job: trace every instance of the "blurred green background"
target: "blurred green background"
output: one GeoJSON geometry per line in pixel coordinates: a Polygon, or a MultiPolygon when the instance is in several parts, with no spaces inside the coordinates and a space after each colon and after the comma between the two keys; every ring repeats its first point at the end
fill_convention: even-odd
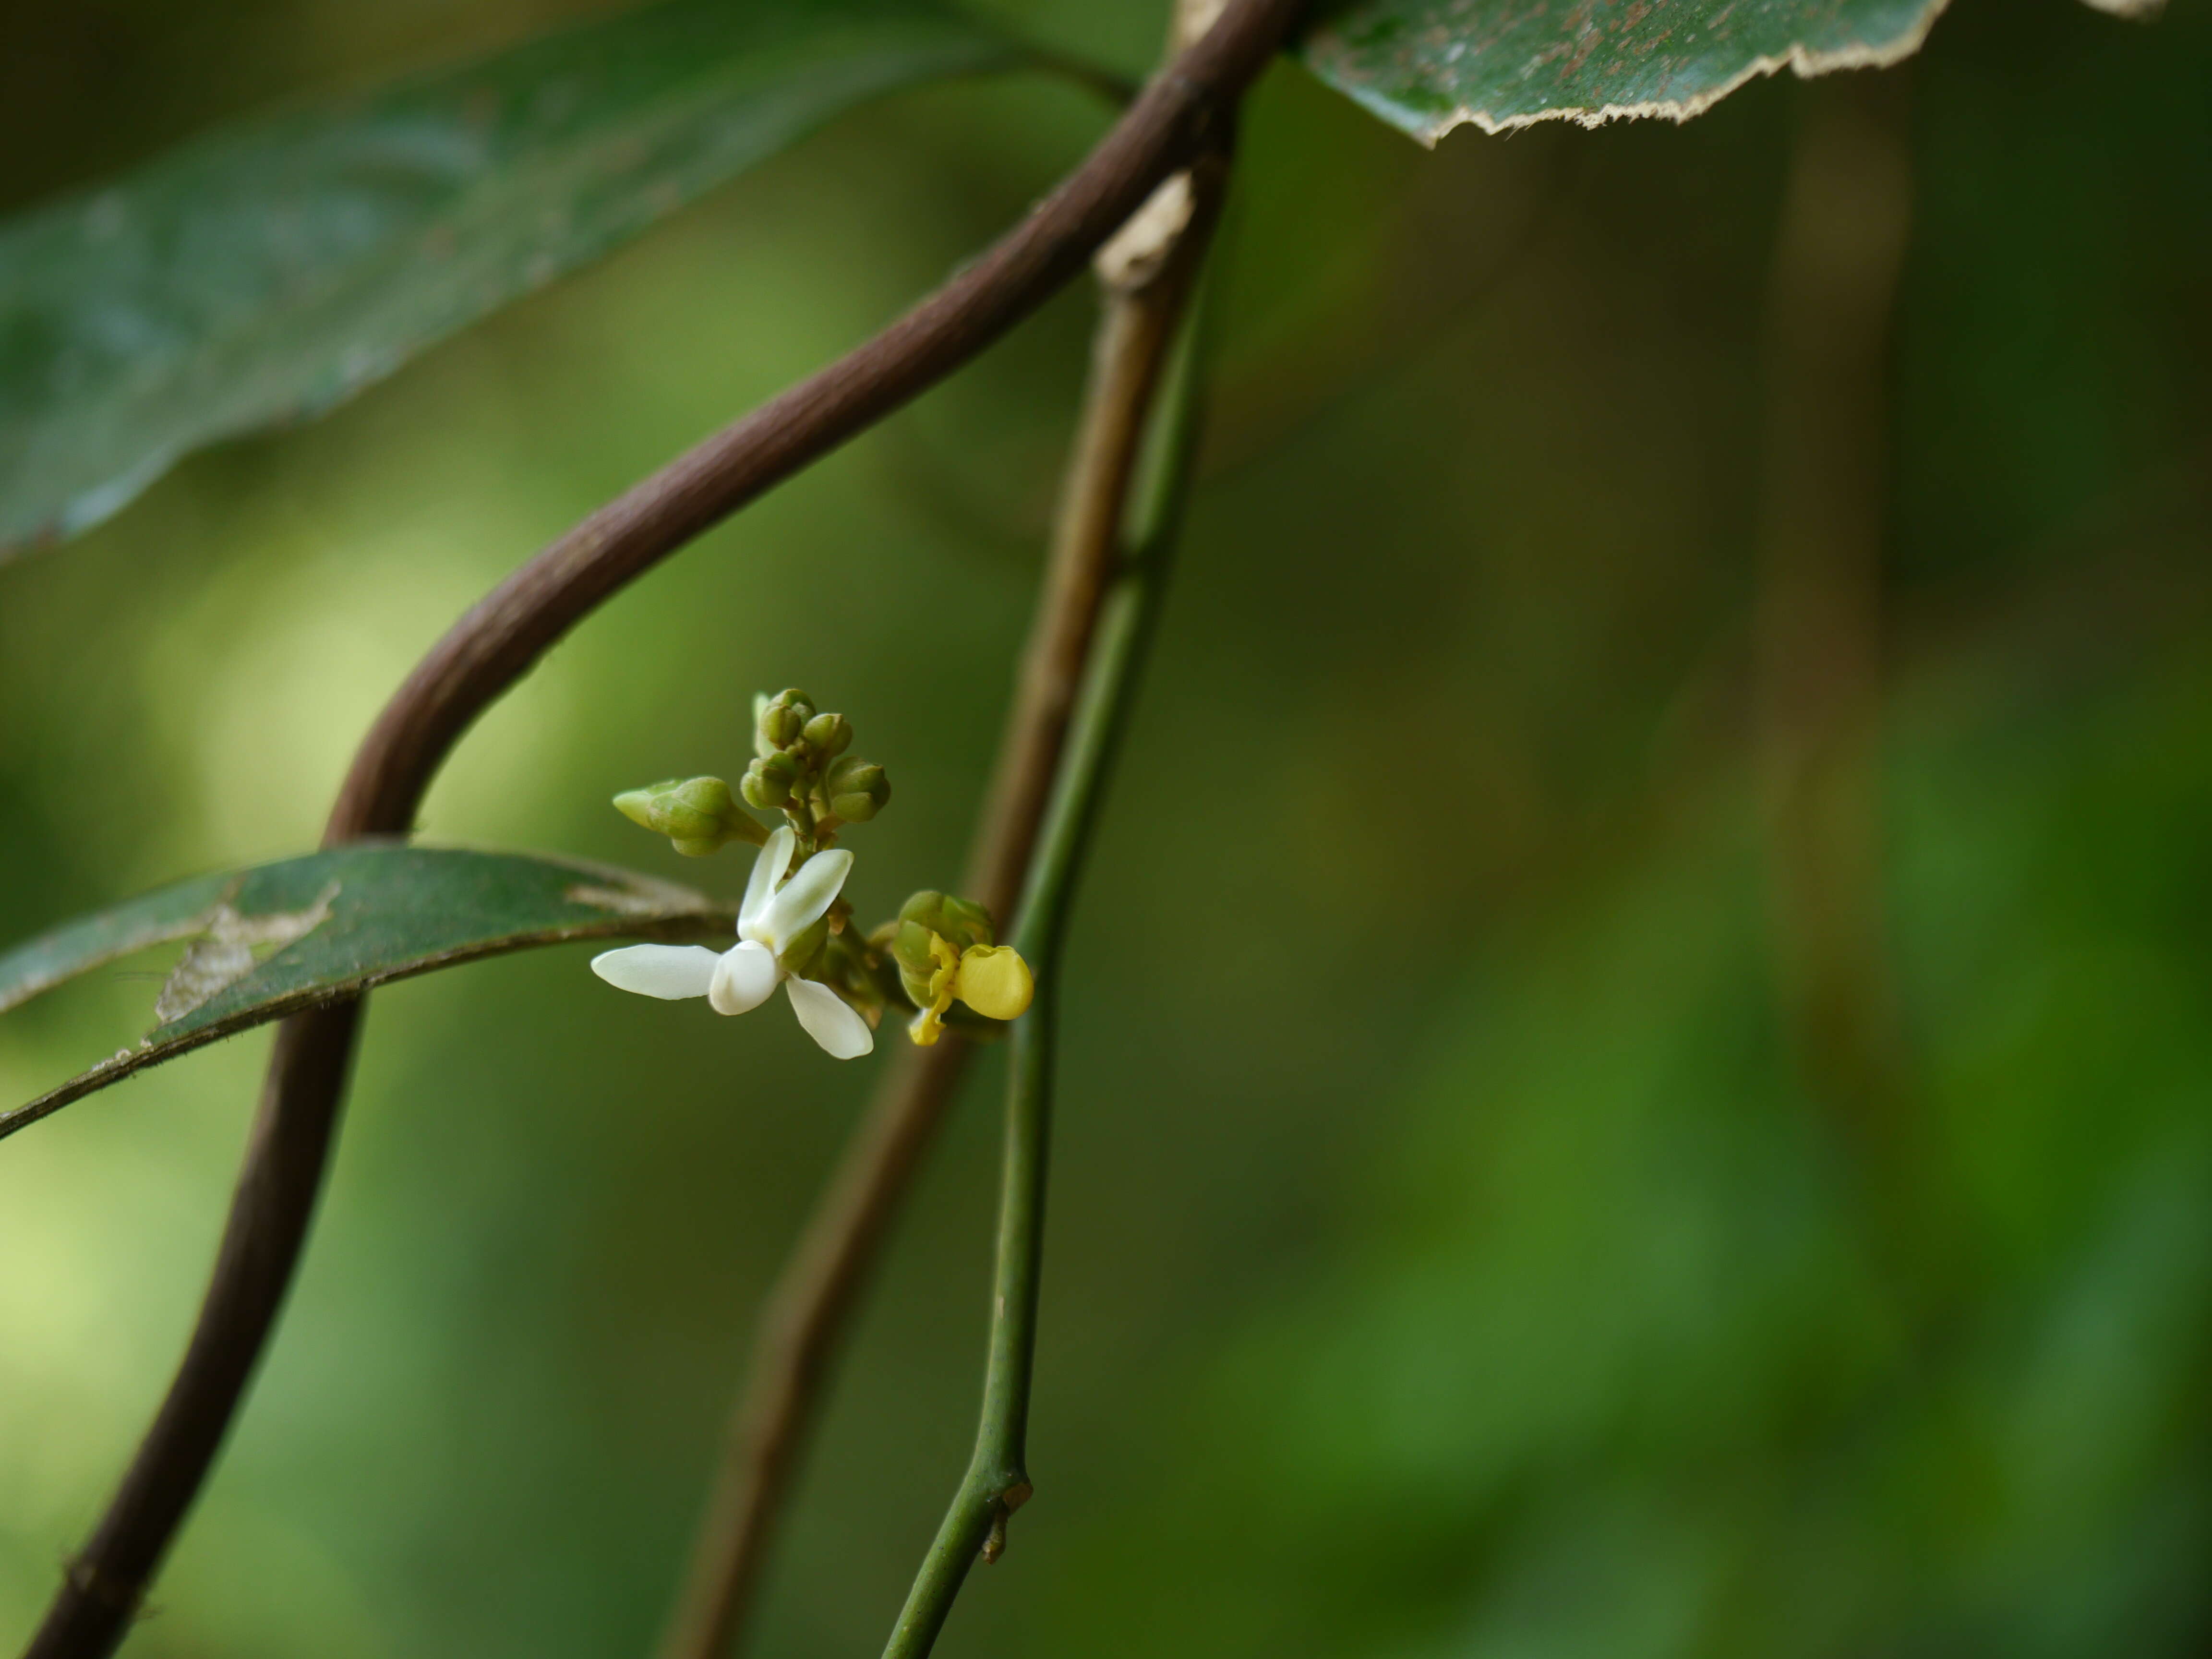
{"type": "MultiPolygon", "coordinates": [[[[2212,1633],[2212,15],[2186,0],[2148,29],[2059,0],[1959,0],[1911,73],[1917,209],[1898,313],[1881,637],[1881,902],[1906,1132],[1870,1153],[1784,1013],[1755,664],[1764,319],[1801,86],[1761,82],[1698,123],[1410,143],[1285,65],[1251,101],[1212,424],[1184,562],[1068,951],[1066,1055],[1031,1461],[1040,1494],[956,1611],[943,1653],[1572,1656],[2185,1654],[2212,1633]]],[[[762,1292],[882,1060],[835,1066],[782,1018],[731,1021],[607,992],[574,949],[486,963],[379,994],[318,1236],[249,1409],[128,1650],[146,1659],[639,1655],[667,1604],[762,1292]]],[[[0,568],[0,941],[173,878],[308,848],[354,741],[410,662],[477,594],[567,523],[708,429],[863,337],[1024,210],[1103,128],[1085,94],[1030,78],[939,88],[873,106],[310,427],[201,455],[88,539],[0,568]]],[[[796,682],[852,714],[898,796],[854,842],[863,913],[954,876],[1004,707],[1085,354],[1090,303],[1075,291],[953,382],[684,553],[585,625],[467,738],[428,802],[428,837],[557,850],[734,886],[623,823],[606,797],[645,778],[742,766],[750,691],[796,682]]],[[[0,1147],[0,1645],[25,1635],[165,1386],[205,1275],[267,1042],[264,1032],[151,1073],[0,1147]]],[[[839,1378],[756,1634],[762,1655],[874,1652],[964,1462],[978,1392],[994,1180],[995,1065],[985,1066],[927,1169],[839,1378]]],[[[0,66],[0,205],[88,180],[230,113],[496,44],[586,6],[533,0],[17,1],[0,66]]],[[[0,1020],[0,1096],[26,1099],[147,1026],[159,961],[95,976],[0,1020]]],[[[1025,28],[1136,70],[1152,57],[1159,7],[1002,0],[1025,28]]]]}

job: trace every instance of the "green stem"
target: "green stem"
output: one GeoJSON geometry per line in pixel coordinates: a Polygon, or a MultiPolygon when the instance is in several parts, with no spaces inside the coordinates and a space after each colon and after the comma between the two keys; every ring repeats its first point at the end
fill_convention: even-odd
{"type": "Polygon", "coordinates": [[[1036,971],[1037,988],[1032,1007],[1015,1025],[1010,1069],[993,1308],[981,1425],[970,1464],[929,1551],[885,1650],[885,1659],[919,1659],[928,1653],[975,1559],[994,1560],[1003,1546],[1006,1520],[1030,1495],[1025,1447],[1040,1279],[1060,944],[1071,900],[1112,763],[1133,705],[1139,672],[1157,620],[1187,485],[1199,401],[1194,345],[1200,305],[1194,304],[1147,435],[1147,459],[1131,504],[1132,549],[1105,599],[1048,814],[1032,860],[1019,917],[1011,940],[1036,971]]]}

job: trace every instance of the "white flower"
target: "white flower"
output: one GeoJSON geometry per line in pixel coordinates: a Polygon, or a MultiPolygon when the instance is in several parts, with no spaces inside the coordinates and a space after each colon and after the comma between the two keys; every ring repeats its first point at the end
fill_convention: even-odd
{"type": "Polygon", "coordinates": [[[781,981],[802,1027],[831,1056],[846,1060],[871,1053],[873,1036],[864,1018],[828,985],[790,973],[781,959],[804,932],[825,915],[847,878],[854,856],[844,849],[816,853],[787,882],[783,877],[796,848],[795,833],[787,825],[773,833],[757,857],[738,920],[738,943],[724,953],[697,945],[640,945],[605,952],[592,959],[592,970],[618,988],[667,1000],[705,996],[717,1012],[733,1016],[758,1006],[781,981]]]}

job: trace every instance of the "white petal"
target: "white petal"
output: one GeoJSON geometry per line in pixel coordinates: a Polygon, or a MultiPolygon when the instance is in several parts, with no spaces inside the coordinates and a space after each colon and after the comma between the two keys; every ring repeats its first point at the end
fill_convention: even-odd
{"type": "Polygon", "coordinates": [[[787,824],[778,828],[769,838],[757,856],[739,913],[738,931],[741,939],[759,939],[756,925],[788,866],[796,847],[796,836],[787,824]]]}
{"type": "Polygon", "coordinates": [[[714,1011],[726,1015],[738,1015],[753,1009],[769,996],[781,975],[773,953],[757,943],[744,940],[719,957],[708,994],[714,1011]]]}
{"type": "Polygon", "coordinates": [[[687,999],[708,995],[720,957],[707,947],[644,944],[604,952],[592,959],[591,969],[603,980],[626,991],[665,1000],[687,999]]]}
{"type": "Polygon", "coordinates": [[[769,901],[755,924],[757,931],[747,936],[757,938],[781,954],[801,932],[826,913],[844,884],[854,858],[851,852],[841,849],[815,854],[769,901]]]}
{"type": "Polygon", "coordinates": [[[785,981],[787,994],[800,1024],[818,1045],[834,1058],[848,1059],[867,1054],[872,1048],[872,1036],[864,1018],[827,985],[794,976],[785,981]]]}

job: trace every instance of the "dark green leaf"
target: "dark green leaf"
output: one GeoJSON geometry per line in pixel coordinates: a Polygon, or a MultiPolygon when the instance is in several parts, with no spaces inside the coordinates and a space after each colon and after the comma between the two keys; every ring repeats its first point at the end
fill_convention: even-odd
{"type": "MultiPolygon", "coordinates": [[[[1303,45],[1305,60],[1323,80],[1425,143],[1464,123],[1493,132],[1559,118],[1593,126],[1611,119],[1651,116],[1687,120],[1751,79],[1790,67],[1802,76],[1893,64],[1917,51],[1948,0],[1353,0],[1334,9],[1303,45]]],[[[2157,0],[2089,0],[2104,9],[2144,16],[2157,9],[2157,0]]]]}
{"type": "Polygon", "coordinates": [[[64,925],[0,957],[0,1012],[16,1006],[53,985],[149,945],[185,939],[192,942],[155,1004],[159,1024],[143,1042],[1,1118],[0,1138],[134,1072],[249,1027],[397,979],[504,952],[565,941],[615,937],[719,939],[733,936],[734,910],[687,888],[604,866],[511,854],[368,842],[237,872],[194,878],[64,925]]]}
{"type": "Polygon", "coordinates": [[[1018,54],[1005,38],[924,0],[662,0],[662,3],[540,40],[494,58],[323,108],[263,118],[200,139],[108,187],[53,202],[0,229],[0,546],[71,533],[113,514],[187,451],[220,437],[325,408],[390,372],[416,350],[604,251],[860,100],[921,80],[1008,65],[1018,54]]]}

